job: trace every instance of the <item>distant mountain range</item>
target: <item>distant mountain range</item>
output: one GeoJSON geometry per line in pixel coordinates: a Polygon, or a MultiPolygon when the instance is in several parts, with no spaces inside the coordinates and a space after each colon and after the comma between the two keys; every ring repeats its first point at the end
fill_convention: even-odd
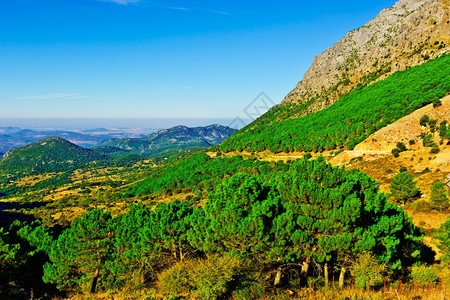
{"type": "Polygon", "coordinates": [[[57,136],[62,138],[82,147],[91,147],[100,141],[105,139],[131,137],[142,137],[156,130],[152,129],[137,130],[139,129],[113,129],[101,128],[78,131],[50,130],[36,130],[24,129],[17,127],[0,127],[0,154],[5,153],[11,149],[30,144],[48,137],[57,136]]]}
{"type": "Polygon", "coordinates": [[[197,127],[191,128],[184,126],[178,126],[168,129],[160,130],[142,138],[128,138],[105,140],[98,143],[92,148],[105,153],[118,153],[123,152],[130,153],[151,154],[160,153],[167,150],[183,149],[193,147],[208,147],[222,143],[228,137],[237,130],[228,127],[215,124],[204,127],[197,127]]]}
{"type": "MultiPolygon", "coordinates": [[[[0,173],[13,175],[38,174],[48,172],[62,172],[84,167],[90,164],[107,164],[113,162],[119,156],[124,157],[130,154],[137,154],[138,158],[142,155],[150,156],[157,154],[169,156],[174,153],[182,154],[215,145],[222,142],[236,130],[216,124],[205,127],[190,128],[185,126],[178,126],[156,132],[142,138],[129,138],[104,140],[91,149],[83,148],[60,137],[49,137],[33,143],[10,150],[4,154],[0,161],[0,173]]],[[[36,133],[31,130],[22,130],[17,130],[18,135],[30,133],[32,137],[36,133]]],[[[69,133],[72,138],[77,135],[69,133]]],[[[9,127],[10,132],[15,130],[9,127]]]]}

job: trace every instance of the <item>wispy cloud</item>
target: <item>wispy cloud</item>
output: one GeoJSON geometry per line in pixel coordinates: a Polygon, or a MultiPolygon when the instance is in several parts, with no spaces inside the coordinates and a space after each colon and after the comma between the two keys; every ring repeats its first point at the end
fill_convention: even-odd
{"type": "Polygon", "coordinates": [[[206,9],[205,11],[213,13],[221,14],[226,15],[230,15],[230,14],[229,12],[216,10],[206,9]]]}
{"type": "Polygon", "coordinates": [[[110,2],[122,5],[126,5],[128,4],[140,2],[142,0],[99,0],[105,2],[110,2]]]}
{"type": "Polygon", "coordinates": [[[186,11],[190,9],[183,7],[169,7],[169,9],[177,10],[181,10],[186,11]]]}
{"type": "Polygon", "coordinates": [[[62,99],[69,100],[82,99],[91,98],[91,96],[87,95],[74,94],[54,93],[53,94],[39,95],[34,96],[18,97],[15,99],[20,100],[43,100],[62,99]]]}
{"type": "Polygon", "coordinates": [[[200,11],[212,13],[226,15],[230,15],[230,13],[225,11],[216,10],[210,9],[194,9],[183,7],[169,7],[169,9],[184,11],[200,11]]]}

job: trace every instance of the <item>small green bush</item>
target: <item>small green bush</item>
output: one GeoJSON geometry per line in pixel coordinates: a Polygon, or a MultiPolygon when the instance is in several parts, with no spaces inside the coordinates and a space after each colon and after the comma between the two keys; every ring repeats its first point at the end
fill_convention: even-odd
{"type": "Polygon", "coordinates": [[[229,290],[231,284],[239,272],[241,262],[235,257],[227,255],[222,256],[213,256],[203,261],[196,267],[191,270],[191,279],[195,288],[195,293],[202,299],[216,299],[225,295],[229,290]]]}
{"type": "Polygon", "coordinates": [[[440,152],[440,148],[436,145],[435,145],[431,148],[430,153],[431,154],[436,154],[440,152]]]}
{"type": "Polygon", "coordinates": [[[447,190],[446,186],[442,183],[441,182],[437,182],[435,183],[434,183],[431,189],[431,194],[430,199],[432,203],[433,208],[437,209],[438,210],[445,210],[449,208],[450,204],[450,200],[448,196],[447,195],[447,190]]]}
{"type": "Polygon", "coordinates": [[[431,205],[428,201],[421,199],[418,200],[412,203],[411,204],[409,208],[410,208],[415,212],[427,212],[431,211],[431,205]]]}
{"type": "Polygon", "coordinates": [[[352,275],[355,279],[355,286],[358,288],[363,289],[367,288],[368,279],[370,278],[370,287],[378,287],[382,285],[386,276],[387,268],[385,264],[381,264],[369,253],[361,253],[358,257],[353,265],[350,270],[352,275]]]}
{"type": "Polygon", "coordinates": [[[163,294],[167,294],[171,296],[177,296],[190,293],[197,295],[201,299],[216,299],[221,297],[230,292],[232,284],[239,273],[241,266],[241,262],[235,257],[227,255],[222,256],[216,255],[204,260],[188,261],[177,264],[162,272],[158,278],[158,287],[163,294]]]}
{"type": "Polygon", "coordinates": [[[393,150],[392,148],[392,152],[391,150],[393,156],[396,158],[399,157],[400,150],[398,148],[394,148],[393,150]]]}
{"type": "Polygon", "coordinates": [[[410,276],[412,281],[417,281],[415,282],[422,283],[435,282],[438,280],[438,276],[436,270],[436,269],[431,266],[421,265],[414,265],[416,266],[412,266],[410,276]]]}
{"type": "Polygon", "coordinates": [[[161,291],[170,295],[175,296],[185,293],[188,293],[192,287],[190,285],[190,278],[189,269],[193,266],[193,262],[188,262],[184,263],[179,263],[164,271],[158,276],[158,286],[161,291]]]}

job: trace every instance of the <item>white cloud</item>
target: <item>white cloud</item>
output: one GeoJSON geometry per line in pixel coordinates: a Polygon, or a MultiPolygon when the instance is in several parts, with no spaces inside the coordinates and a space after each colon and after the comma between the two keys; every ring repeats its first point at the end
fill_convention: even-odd
{"type": "Polygon", "coordinates": [[[170,9],[177,10],[184,10],[185,11],[190,9],[183,7],[169,7],[170,9]]]}
{"type": "Polygon", "coordinates": [[[74,94],[54,93],[52,94],[40,95],[34,96],[18,97],[15,99],[22,100],[42,100],[61,99],[71,100],[80,99],[84,99],[92,97],[87,95],[74,94]]]}
{"type": "Polygon", "coordinates": [[[102,0],[100,1],[107,2],[112,2],[117,4],[126,5],[132,3],[136,3],[142,1],[140,0],[102,0]]]}
{"type": "Polygon", "coordinates": [[[230,13],[223,11],[215,10],[207,9],[206,11],[213,13],[221,14],[226,15],[230,15],[230,13]]]}

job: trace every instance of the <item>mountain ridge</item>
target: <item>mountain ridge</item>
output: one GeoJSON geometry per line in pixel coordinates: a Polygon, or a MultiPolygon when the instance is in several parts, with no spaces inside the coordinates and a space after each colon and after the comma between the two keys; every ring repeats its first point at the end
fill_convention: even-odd
{"type": "Polygon", "coordinates": [[[304,111],[296,116],[290,116],[297,117],[315,112],[325,108],[338,100],[342,94],[345,94],[357,87],[384,78],[397,71],[404,70],[449,52],[450,36],[450,0],[400,0],[394,6],[384,9],[375,18],[364,25],[347,33],[344,37],[326,50],[315,57],[310,67],[296,87],[283,99],[281,105],[296,104],[306,105],[304,111]]]}
{"type": "Polygon", "coordinates": [[[229,127],[215,124],[203,127],[189,127],[182,125],[177,126],[167,129],[163,129],[153,133],[145,137],[132,139],[128,138],[124,139],[118,139],[102,141],[93,147],[95,149],[102,147],[108,147],[119,148],[129,152],[135,152],[145,154],[153,154],[162,152],[168,149],[180,149],[192,147],[209,147],[221,143],[229,136],[235,132],[235,130],[229,127]]]}

